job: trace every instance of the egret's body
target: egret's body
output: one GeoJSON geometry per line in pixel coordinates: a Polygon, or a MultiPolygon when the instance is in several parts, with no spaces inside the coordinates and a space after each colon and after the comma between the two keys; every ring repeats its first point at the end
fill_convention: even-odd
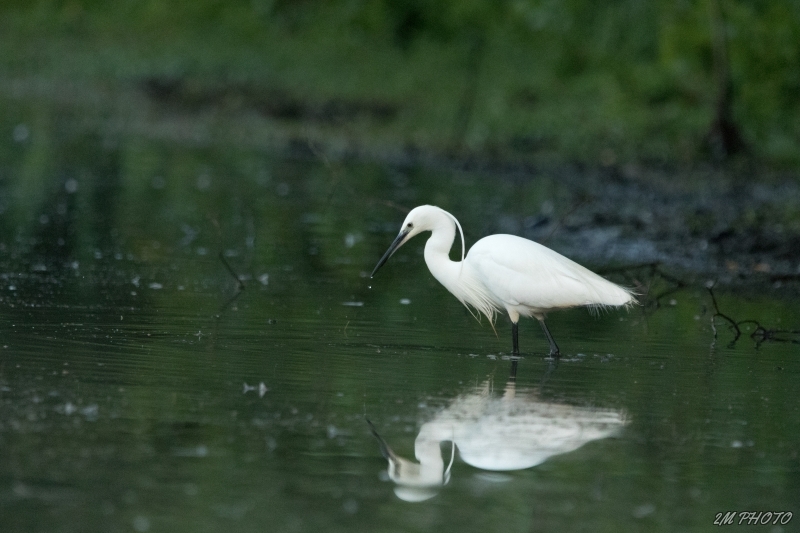
{"type": "Polygon", "coordinates": [[[462,237],[462,261],[452,261],[448,256],[455,237],[456,228],[461,229],[455,217],[438,207],[426,205],[412,209],[404,222],[400,233],[375,268],[373,275],[399,247],[421,231],[433,232],[425,245],[424,257],[431,274],[465,306],[472,307],[493,322],[497,311],[504,310],[510,317],[512,324],[513,351],[518,354],[518,323],[520,316],[534,317],[540,322],[550,344],[550,355],[558,355],[558,348],[544,322],[547,313],[554,310],[582,306],[604,307],[629,305],[636,302],[630,291],[607,280],[552,250],[533,241],[512,235],[491,235],[479,240],[464,257],[463,232],[462,237]]]}

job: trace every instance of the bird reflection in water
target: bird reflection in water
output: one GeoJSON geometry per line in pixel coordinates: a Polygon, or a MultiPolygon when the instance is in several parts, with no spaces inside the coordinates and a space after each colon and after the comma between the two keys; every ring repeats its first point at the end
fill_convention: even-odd
{"type": "Polygon", "coordinates": [[[515,380],[516,364],[514,360],[511,375],[501,396],[493,395],[491,379],[486,381],[474,391],[457,397],[431,420],[422,425],[414,443],[416,462],[398,456],[379,434],[371,422],[367,421],[380,446],[381,452],[388,461],[388,476],[395,484],[395,493],[401,499],[414,502],[426,500],[436,495],[441,487],[448,482],[456,448],[462,460],[475,468],[490,471],[508,471],[526,469],[539,465],[550,457],[571,452],[592,441],[613,436],[628,422],[623,411],[583,407],[540,400],[534,390],[517,388],[515,380]],[[451,441],[450,453],[443,455],[440,443],[451,441]]]}

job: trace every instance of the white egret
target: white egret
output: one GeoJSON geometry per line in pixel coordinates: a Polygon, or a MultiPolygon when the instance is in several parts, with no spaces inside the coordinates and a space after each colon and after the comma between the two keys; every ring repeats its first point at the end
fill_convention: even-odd
{"type": "Polygon", "coordinates": [[[636,302],[632,292],[607,280],[541,244],[517,236],[500,234],[485,237],[476,242],[465,256],[464,236],[459,223],[453,215],[436,206],[424,205],[413,208],[403,223],[399,234],[373,270],[372,277],[396,250],[417,234],[426,231],[432,231],[424,250],[424,257],[431,274],[465,306],[474,308],[476,319],[482,313],[493,325],[497,310],[505,310],[511,319],[513,353],[518,354],[518,323],[520,316],[534,317],[539,321],[550,344],[550,356],[558,356],[559,350],[545,323],[547,313],[554,310],[582,306],[599,308],[611,306],[629,306],[636,302]],[[462,246],[462,261],[452,261],[448,255],[454,241],[457,227],[461,236],[462,246]]]}

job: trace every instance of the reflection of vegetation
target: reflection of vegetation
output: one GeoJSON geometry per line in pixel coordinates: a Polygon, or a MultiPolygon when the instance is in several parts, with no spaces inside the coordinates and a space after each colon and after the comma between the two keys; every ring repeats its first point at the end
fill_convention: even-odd
{"type": "Polygon", "coordinates": [[[343,136],[370,148],[413,145],[438,151],[453,147],[505,157],[554,157],[613,164],[630,160],[689,161],[702,157],[706,140],[716,155],[726,155],[746,146],[758,157],[776,163],[800,163],[797,145],[800,79],[800,12],[793,1],[611,2],[524,0],[520,2],[385,0],[371,2],[251,0],[233,2],[144,0],[107,3],[84,0],[33,2],[11,2],[2,7],[0,71],[6,79],[29,84],[35,79],[39,91],[86,104],[87,93],[76,88],[88,83],[101,101],[109,88],[135,103],[145,93],[190,112],[261,116],[269,128],[285,129],[291,134],[309,134],[302,124],[334,144],[343,136]]]}

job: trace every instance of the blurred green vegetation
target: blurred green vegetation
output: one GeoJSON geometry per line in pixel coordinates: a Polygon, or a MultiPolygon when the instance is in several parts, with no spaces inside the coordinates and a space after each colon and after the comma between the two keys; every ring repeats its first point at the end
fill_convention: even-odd
{"type": "Polygon", "coordinates": [[[34,2],[7,1],[0,10],[0,71],[6,91],[17,81],[51,87],[48,93],[98,111],[82,86],[106,94],[106,107],[130,100],[135,108],[141,92],[184,113],[211,112],[236,117],[260,116],[259,127],[336,142],[350,142],[369,150],[416,148],[439,153],[477,154],[503,159],[534,159],[614,165],[632,162],[679,164],[715,159],[744,158],[779,168],[798,168],[800,153],[800,4],[791,0],[616,1],[600,3],[583,0],[450,0],[434,3],[417,0],[238,0],[122,0],[111,3],[92,0],[42,0],[34,2]]]}

